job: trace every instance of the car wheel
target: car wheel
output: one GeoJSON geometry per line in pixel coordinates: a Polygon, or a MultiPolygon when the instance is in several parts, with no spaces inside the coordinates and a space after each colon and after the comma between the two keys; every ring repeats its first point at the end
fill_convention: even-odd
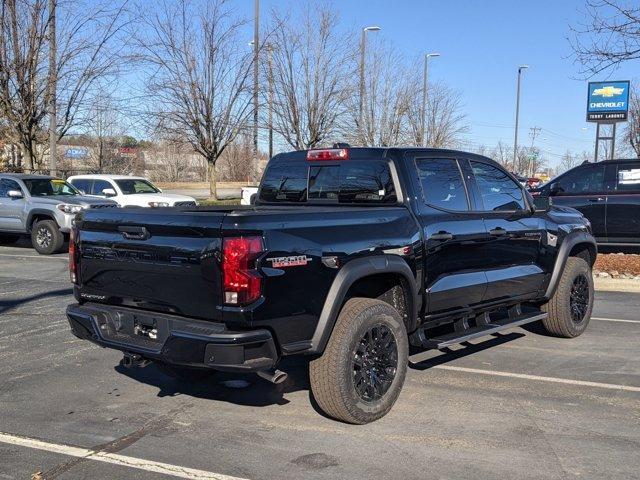
{"type": "Polygon", "coordinates": [[[406,375],[408,352],[408,341],[405,327],[399,312],[388,304],[375,299],[354,298],[347,301],[342,309],[323,355],[310,363],[310,382],[313,395],[320,408],[329,416],[349,423],[364,424],[377,420],[389,412],[399,395],[406,375]]]}
{"type": "Polygon", "coordinates": [[[588,262],[578,257],[569,257],[555,293],[548,303],[542,306],[542,310],[548,312],[548,318],[543,320],[543,324],[548,332],[559,337],[572,338],[581,335],[587,327],[592,313],[594,298],[594,285],[591,268],[588,262]]]}
{"type": "Polygon", "coordinates": [[[16,242],[20,239],[20,235],[5,234],[1,234],[3,235],[0,235],[0,244],[12,244],[16,242]]]}
{"type": "Polygon", "coordinates": [[[32,245],[37,252],[44,255],[49,255],[60,251],[64,242],[64,237],[56,222],[52,220],[40,220],[33,226],[31,234],[32,245]]]}
{"type": "Polygon", "coordinates": [[[215,370],[203,368],[193,368],[178,366],[160,362],[156,362],[155,364],[159,371],[172,378],[178,380],[190,382],[197,382],[202,381],[212,376],[215,372],[215,370]]]}

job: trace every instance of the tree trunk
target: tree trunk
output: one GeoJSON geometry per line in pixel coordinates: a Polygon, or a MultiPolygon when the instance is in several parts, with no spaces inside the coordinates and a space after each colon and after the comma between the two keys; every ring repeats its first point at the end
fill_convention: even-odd
{"type": "Polygon", "coordinates": [[[210,199],[217,200],[216,176],[215,166],[215,162],[208,160],[208,168],[210,192],[210,199]]]}

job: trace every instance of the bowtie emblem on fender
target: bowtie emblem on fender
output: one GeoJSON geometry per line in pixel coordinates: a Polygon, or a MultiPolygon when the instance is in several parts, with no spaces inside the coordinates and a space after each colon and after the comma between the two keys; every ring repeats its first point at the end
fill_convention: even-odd
{"type": "Polygon", "coordinates": [[[298,266],[303,266],[308,264],[312,260],[305,255],[296,255],[298,256],[278,257],[270,258],[265,261],[271,262],[273,268],[284,268],[298,266]]]}

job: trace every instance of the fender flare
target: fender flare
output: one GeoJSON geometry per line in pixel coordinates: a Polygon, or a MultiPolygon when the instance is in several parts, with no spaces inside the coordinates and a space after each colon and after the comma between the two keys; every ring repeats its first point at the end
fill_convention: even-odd
{"type": "Polygon", "coordinates": [[[543,297],[547,300],[551,298],[555,292],[564,269],[564,267],[571,251],[576,245],[583,244],[592,247],[597,252],[597,245],[593,236],[587,232],[581,231],[574,231],[567,235],[560,246],[554,265],[553,271],[546,291],[543,297]]]}
{"type": "Polygon", "coordinates": [[[402,258],[394,255],[381,255],[357,259],[348,262],[339,271],[331,286],[320,315],[307,353],[322,353],[330,337],[346,295],[350,287],[358,280],[371,275],[389,273],[399,274],[405,279],[410,291],[410,314],[413,321],[417,318],[418,300],[418,291],[414,275],[406,261],[402,258]]]}
{"type": "Polygon", "coordinates": [[[45,216],[54,221],[58,223],[53,212],[49,210],[43,209],[31,209],[27,217],[27,221],[25,227],[27,232],[30,232],[34,216],[39,215],[45,216]]]}

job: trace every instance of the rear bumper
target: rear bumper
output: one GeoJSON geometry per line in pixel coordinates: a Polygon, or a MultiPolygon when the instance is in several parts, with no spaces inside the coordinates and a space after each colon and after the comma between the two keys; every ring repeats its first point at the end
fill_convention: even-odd
{"type": "Polygon", "coordinates": [[[68,305],[66,312],[73,334],[79,338],[88,340],[105,347],[138,354],[147,359],[178,365],[229,371],[251,372],[269,370],[278,363],[279,357],[274,340],[269,330],[263,329],[244,331],[229,331],[224,324],[197,320],[171,315],[92,303],[68,305]]]}

